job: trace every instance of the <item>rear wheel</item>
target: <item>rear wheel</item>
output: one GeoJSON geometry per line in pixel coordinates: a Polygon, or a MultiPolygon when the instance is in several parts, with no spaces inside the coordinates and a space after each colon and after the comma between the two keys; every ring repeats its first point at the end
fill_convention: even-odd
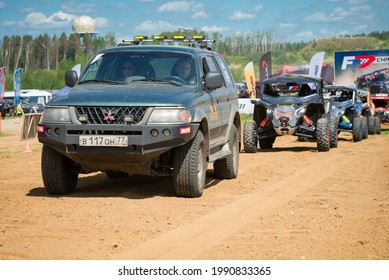
{"type": "Polygon", "coordinates": [[[364,116],[361,117],[362,121],[362,139],[367,139],[368,137],[368,127],[367,118],[364,116]]]}
{"type": "Polygon", "coordinates": [[[199,197],[202,195],[205,185],[207,166],[205,144],[204,136],[201,131],[198,131],[195,138],[184,145],[176,148],[174,153],[173,166],[173,172],[174,188],[177,195],[184,197],[199,197]]]}
{"type": "Polygon", "coordinates": [[[375,124],[376,122],[375,117],[371,116],[369,116],[368,119],[368,130],[369,134],[374,135],[376,132],[376,124],[375,124]]]}
{"type": "Polygon", "coordinates": [[[238,132],[234,124],[230,132],[228,144],[229,149],[232,153],[225,158],[221,159],[214,162],[214,173],[216,178],[223,179],[231,179],[236,178],[238,173],[239,159],[239,137],[238,132]]]}
{"type": "Polygon", "coordinates": [[[247,153],[256,153],[257,149],[257,125],[255,121],[252,120],[250,121],[245,122],[243,132],[243,137],[244,151],[247,153]]]}
{"type": "Polygon", "coordinates": [[[317,122],[316,132],[317,148],[318,151],[329,151],[330,147],[330,130],[328,122],[329,121],[325,118],[319,118],[317,122]]]}
{"type": "Polygon", "coordinates": [[[377,116],[374,117],[375,121],[375,130],[374,128],[375,133],[380,135],[381,133],[381,125],[380,118],[377,116]]]}
{"type": "Polygon", "coordinates": [[[48,145],[43,145],[41,159],[41,169],[43,182],[46,190],[49,194],[54,195],[63,195],[73,193],[76,187],[78,179],[78,168],[76,164],[70,159],[53,149],[47,146],[48,145]]]}
{"type": "Polygon", "coordinates": [[[273,143],[275,142],[276,137],[269,137],[271,138],[259,139],[259,145],[261,149],[271,149],[273,147],[273,143]]]}
{"type": "Polygon", "coordinates": [[[352,126],[353,140],[355,142],[361,141],[362,140],[363,130],[362,119],[359,117],[354,117],[352,126]]]}

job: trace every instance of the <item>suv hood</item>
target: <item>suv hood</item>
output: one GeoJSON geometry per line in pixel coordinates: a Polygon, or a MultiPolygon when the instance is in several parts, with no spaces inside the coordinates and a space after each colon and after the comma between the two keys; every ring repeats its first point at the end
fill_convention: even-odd
{"type": "Polygon", "coordinates": [[[162,106],[169,106],[186,105],[189,96],[194,94],[197,88],[182,86],[176,86],[154,83],[135,83],[126,85],[88,84],[77,85],[70,90],[69,92],[58,95],[49,102],[49,105],[78,106],[162,106]]]}

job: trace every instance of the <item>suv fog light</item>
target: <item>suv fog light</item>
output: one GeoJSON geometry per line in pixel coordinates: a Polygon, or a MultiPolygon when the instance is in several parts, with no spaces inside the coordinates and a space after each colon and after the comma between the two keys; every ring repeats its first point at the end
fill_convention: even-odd
{"type": "Polygon", "coordinates": [[[55,128],[54,133],[56,134],[54,135],[58,135],[57,136],[61,134],[61,132],[60,128],[55,128]]]}
{"type": "Polygon", "coordinates": [[[170,130],[168,129],[164,129],[162,132],[162,134],[166,137],[170,136],[171,134],[170,130]]]}
{"type": "Polygon", "coordinates": [[[159,134],[159,133],[157,129],[152,129],[150,132],[150,133],[153,137],[157,137],[159,134]]]}

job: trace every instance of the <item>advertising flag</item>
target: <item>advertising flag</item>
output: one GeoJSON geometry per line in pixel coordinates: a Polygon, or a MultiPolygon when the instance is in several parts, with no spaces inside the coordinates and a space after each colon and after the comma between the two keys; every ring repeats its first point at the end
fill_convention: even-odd
{"type": "Polygon", "coordinates": [[[259,65],[260,81],[264,81],[263,80],[271,77],[272,73],[272,67],[271,52],[267,52],[261,57],[259,65]]]}
{"type": "Polygon", "coordinates": [[[0,104],[3,101],[5,89],[5,67],[1,67],[0,70],[0,88],[1,86],[0,91],[0,104]]]}
{"type": "Polygon", "coordinates": [[[312,56],[312,57],[310,61],[309,71],[308,75],[310,76],[317,77],[321,77],[321,72],[324,58],[325,52],[319,52],[312,56]]]}
{"type": "Polygon", "coordinates": [[[245,66],[244,70],[245,80],[251,97],[255,96],[255,76],[253,62],[251,61],[245,66]]]}
{"type": "Polygon", "coordinates": [[[22,69],[20,68],[14,72],[14,104],[16,105],[18,104],[20,100],[21,90],[21,75],[22,69]]]}

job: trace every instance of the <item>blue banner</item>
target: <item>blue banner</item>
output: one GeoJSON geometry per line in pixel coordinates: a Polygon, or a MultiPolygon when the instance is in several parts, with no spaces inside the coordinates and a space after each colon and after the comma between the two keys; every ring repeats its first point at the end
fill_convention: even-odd
{"type": "Polygon", "coordinates": [[[14,104],[16,105],[18,104],[20,100],[21,90],[21,75],[22,69],[20,68],[14,72],[14,93],[15,97],[14,98],[14,104]]]}
{"type": "Polygon", "coordinates": [[[337,85],[354,86],[356,79],[360,76],[385,68],[389,68],[389,50],[360,50],[356,51],[348,51],[334,52],[335,68],[335,82],[337,85]]]}

